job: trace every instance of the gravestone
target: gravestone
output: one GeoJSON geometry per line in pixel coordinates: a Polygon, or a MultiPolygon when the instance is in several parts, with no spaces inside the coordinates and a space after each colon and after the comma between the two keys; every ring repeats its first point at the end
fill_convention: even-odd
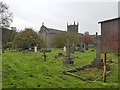
{"type": "Polygon", "coordinates": [[[100,39],[97,34],[96,32],[96,57],[91,63],[91,64],[93,67],[102,68],[103,66],[103,60],[101,58],[101,43],[100,39]]]}
{"type": "Polygon", "coordinates": [[[77,46],[77,51],[84,52],[84,46],[83,42],[80,42],[77,46]]]}
{"type": "Polygon", "coordinates": [[[28,49],[31,50],[31,48],[28,49]]]}
{"type": "Polygon", "coordinates": [[[46,49],[45,52],[51,52],[51,49],[46,49]]]}
{"type": "Polygon", "coordinates": [[[66,47],[62,48],[65,50],[63,51],[66,51],[66,47]]]}
{"type": "Polygon", "coordinates": [[[85,44],[85,50],[87,51],[89,49],[87,44],[85,44]]]}
{"type": "Polygon", "coordinates": [[[76,51],[80,51],[80,45],[78,43],[76,51]]]}
{"type": "Polygon", "coordinates": [[[84,52],[83,47],[83,42],[81,42],[80,45],[80,52],[84,52]]]}
{"type": "Polygon", "coordinates": [[[67,64],[73,64],[74,63],[71,57],[70,56],[70,50],[71,44],[70,46],[70,41],[67,39],[66,51],[66,55],[64,63],[67,64]]]}
{"type": "Polygon", "coordinates": [[[34,47],[34,52],[37,52],[37,47],[34,47]]]}

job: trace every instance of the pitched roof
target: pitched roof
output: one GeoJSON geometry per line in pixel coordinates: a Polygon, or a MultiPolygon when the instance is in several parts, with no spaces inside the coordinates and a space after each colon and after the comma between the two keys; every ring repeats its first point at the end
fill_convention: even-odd
{"type": "MultiPolygon", "coordinates": [[[[48,28],[47,27],[43,25],[42,24],[41,29],[44,28],[49,32],[47,33],[56,33],[60,32],[64,32],[66,31],[64,30],[65,31],[61,30],[56,29],[48,28]]],[[[39,31],[39,32],[44,30],[45,29],[39,31]]]]}
{"type": "Polygon", "coordinates": [[[64,32],[66,31],[56,29],[48,28],[47,28],[50,34],[51,33],[56,33],[60,32],[64,32]]]}
{"type": "Polygon", "coordinates": [[[115,20],[120,19],[120,17],[118,17],[116,18],[110,19],[98,22],[98,24],[101,23],[111,21],[115,20]]]}

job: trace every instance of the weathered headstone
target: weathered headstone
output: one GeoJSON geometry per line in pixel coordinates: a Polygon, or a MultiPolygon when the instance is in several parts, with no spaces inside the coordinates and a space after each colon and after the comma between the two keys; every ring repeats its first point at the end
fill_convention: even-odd
{"type": "Polygon", "coordinates": [[[96,59],[95,57],[94,61],[91,62],[91,64],[93,67],[102,68],[103,66],[103,60],[101,58],[101,43],[100,39],[97,34],[96,32],[96,59]]]}
{"type": "Polygon", "coordinates": [[[82,41],[80,44],[80,52],[84,52],[83,47],[84,46],[82,41]]]}
{"type": "Polygon", "coordinates": [[[67,39],[66,52],[66,57],[64,63],[67,64],[73,64],[74,63],[71,57],[70,56],[70,48],[71,46],[69,40],[67,39]]]}
{"type": "Polygon", "coordinates": [[[29,51],[33,50],[31,49],[33,48],[29,48],[29,51]]]}
{"type": "Polygon", "coordinates": [[[87,51],[89,49],[87,43],[85,46],[85,50],[87,51]]]}
{"type": "Polygon", "coordinates": [[[76,51],[80,51],[80,45],[78,43],[76,51]]]}

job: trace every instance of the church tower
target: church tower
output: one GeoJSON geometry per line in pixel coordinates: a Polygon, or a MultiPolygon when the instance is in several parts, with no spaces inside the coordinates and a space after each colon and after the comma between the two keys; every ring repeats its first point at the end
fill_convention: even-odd
{"type": "Polygon", "coordinates": [[[69,32],[78,33],[78,29],[79,23],[76,24],[74,20],[74,24],[72,25],[68,25],[68,22],[67,25],[67,32],[69,32]]]}

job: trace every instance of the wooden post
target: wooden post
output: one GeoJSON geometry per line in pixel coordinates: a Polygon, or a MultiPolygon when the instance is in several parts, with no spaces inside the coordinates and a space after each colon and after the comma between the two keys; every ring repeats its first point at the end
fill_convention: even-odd
{"type": "Polygon", "coordinates": [[[104,56],[104,68],[103,77],[103,81],[106,82],[106,57],[107,55],[105,51],[104,56]]]}

